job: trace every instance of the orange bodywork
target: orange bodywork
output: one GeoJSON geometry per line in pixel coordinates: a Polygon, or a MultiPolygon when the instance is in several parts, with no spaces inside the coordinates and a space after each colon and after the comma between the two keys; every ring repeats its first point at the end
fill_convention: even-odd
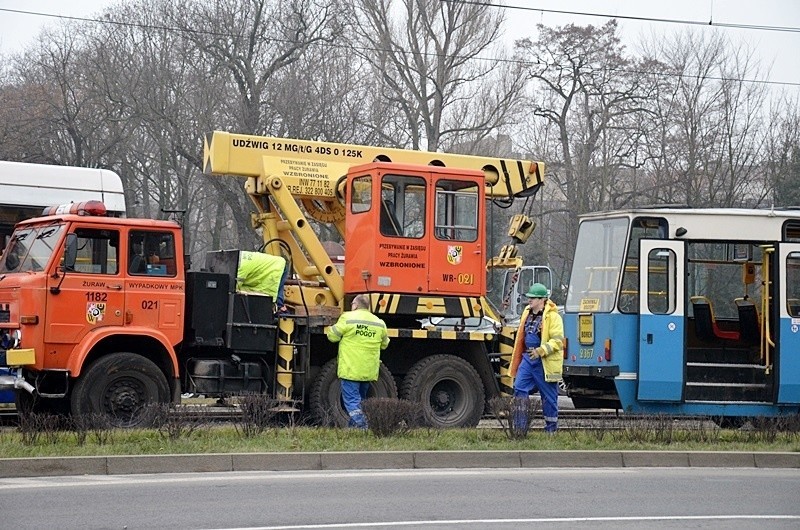
{"type": "Polygon", "coordinates": [[[174,378],[178,373],[178,364],[175,350],[183,338],[184,328],[185,283],[182,251],[175,251],[168,260],[170,270],[161,269],[158,276],[150,276],[148,271],[138,275],[129,273],[129,232],[133,230],[170,234],[174,237],[174,249],[182,249],[181,229],[175,222],[166,221],[63,215],[24,222],[19,226],[55,225],[62,222],[65,228],[49,260],[41,271],[31,271],[3,275],[0,279],[0,308],[8,312],[8,328],[20,327],[23,347],[36,350],[36,364],[28,368],[36,370],[68,370],[71,377],[79,377],[86,359],[97,345],[112,337],[123,345],[126,338],[146,337],[159,343],[163,352],[154,354],[168,355],[174,378]],[[64,273],[62,267],[66,234],[82,229],[111,235],[116,243],[113,271],[72,270],[64,273]]]}
{"type": "Polygon", "coordinates": [[[482,172],[441,167],[386,163],[373,163],[352,168],[348,174],[345,261],[344,287],[347,293],[370,292],[467,296],[485,295],[486,284],[485,265],[487,258],[485,239],[485,178],[482,172]]]}

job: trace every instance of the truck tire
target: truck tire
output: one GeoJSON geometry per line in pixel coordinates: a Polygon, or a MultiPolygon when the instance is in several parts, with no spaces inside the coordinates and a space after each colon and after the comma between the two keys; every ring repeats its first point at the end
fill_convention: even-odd
{"type": "MultiPolygon", "coordinates": [[[[337,359],[332,359],[321,368],[312,385],[309,397],[309,411],[315,423],[325,426],[347,427],[349,417],[341,402],[340,384],[337,375],[338,364],[337,359]]],[[[381,362],[379,369],[379,379],[371,384],[367,397],[397,398],[398,392],[393,376],[386,366],[381,362]]]]}
{"type": "Polygon", "coordinates": [[[78,379],[73,389],[71,399],[71,411],[73,416],[92,414],[106,414],[114,426],[123,427],[142,426],[145,422],[145,416],[141,414],[143,407],[151,403],[169,403],[169,390],[166,377],[153,362],[143,356],[128,352],[119,352],[102,357],[88,367],[78,379]]]}
{"type": "Polygon", "coordinates": [[[455,356],[442,354],[424,358],[413,365],[405,377],[401,389],[401,398],[420,403],[422,407],[422,418],[428,426],[439,428],[472,427],[477,425],[483,413],[485,395],[482,381],[475,368],[463,359],[455,356]]]}

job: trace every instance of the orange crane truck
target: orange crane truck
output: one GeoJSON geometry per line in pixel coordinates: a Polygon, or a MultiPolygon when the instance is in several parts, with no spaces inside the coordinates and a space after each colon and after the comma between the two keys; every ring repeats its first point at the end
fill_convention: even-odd
{"type": "Polygon", "coordinates": [[[176,221],[106,217],[102,204],[93,201],[50,210],[48,215],[18,223],[0,263],[0,366],[8,366],[14,374],[0,377],[0,388],[14,388],[19,409],[84,414],[107,414],[119,425],[134,425],[144,404],[178,402],[185,391],[219,397],[247,393],[266,393],[280,410],[308,413],[320,423],[342,425],[348,420],[340,404],[336,365],[336,345],[327,342],[324,333],[356,294],[369,293],[373,311],[387,322],[392,343],[383,353],[379,380],[372,385],[371,396],[404,398],[421,403],[425,422],[436,427],[476,426],[490,397],[510,392],[509,366],[514,332],[486,299],[486,267],[521,267],[516,245],[526,241],[535,226],[525,212],[512,217],[508,242],[490,258],[486,238],[488,200],[531,199],[542,186],[543,163],[535,162],[213,132],[204,137],[204,173],[241,178],[255,208],[251,223],[263,236],[262,252],[284,256],[292,269],[284,291],[289,313],[274,313],[272,297],[237,290],[238,249],[209,252],[200,271],[186,268],[181,225],[176,221]],[[499,323],[494,330],[422,327],[432,317],[487,318],[499,323]],[[344,243],[323,242],[317,234],[322,223],[333,226],[344,243]]]}

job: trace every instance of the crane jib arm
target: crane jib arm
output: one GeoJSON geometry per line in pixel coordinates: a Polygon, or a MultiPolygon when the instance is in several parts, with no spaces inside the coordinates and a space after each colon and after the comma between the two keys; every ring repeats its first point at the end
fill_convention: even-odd
{"type": "Polygon", "coordinates": [[[283,138],[236,134],[220,131],[205,134],[204,143],[204,173],[210,175],[233,175],[247,177],[280,176],[289,181],[296,180],[298,188],[294,195],[333,196],[336,180],[347,172],[348,167],[379,161],[481,170],[486,177],[486,193],[488,197],[529,196],[534,193],[543,183],[544,166],[542,162],[431,152],[283,138]]]}

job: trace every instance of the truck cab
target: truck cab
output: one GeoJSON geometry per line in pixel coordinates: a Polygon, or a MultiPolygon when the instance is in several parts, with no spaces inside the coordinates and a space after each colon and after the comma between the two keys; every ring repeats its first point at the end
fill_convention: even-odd
{"type": "MultiPolygon", "coordinates": [[[[154,393],[167,400],[177,389],[174,380],[178,372],[175,348],[183,339],[184,272],[180,226],[173,221],[131,220],[107,217],[103,203],[91,201],[51,212],[50,216],[32,219],[19,224],[10,238],[8,249],[0,260],[0,316],[3,336],[12,337],[5,357],[25,355],[14,384],[36,388],[35,396],[58,409],[67,408],[64,399],[71,394],[80,401],[100,399],[111,400],[117,408],[134,408],[154,393]],[[108,352],[146,352],[130,370],[156,371],[157,384],[124,386],[99,397],[79,383],[82,371],[108,352]]],[[[35,394],[18,392],[18,406],[27,406],[35,394]]]]}

